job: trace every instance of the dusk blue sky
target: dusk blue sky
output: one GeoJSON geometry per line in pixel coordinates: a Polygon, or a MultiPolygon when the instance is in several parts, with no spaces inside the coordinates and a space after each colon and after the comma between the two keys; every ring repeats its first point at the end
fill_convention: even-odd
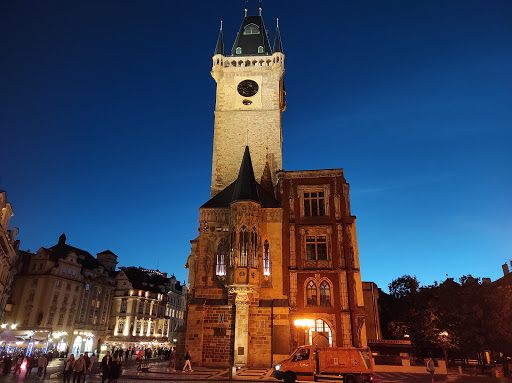
{"type": "Polygon", "coordinates": [[[42,1],[0,0],[0,103],[1,155],[0,185],[15,210],[11,225],[20,228],[21,249],[35,251],[39,248],[53,246],[64,231],[69,244],[95,253],[108,249],[116,253],[122,266],[138,265],[174,273],[181,281],[189,277],[184,265],[190,252],[190,240],[198,235],[198,207],[209,199],[216,83],[209,74],[220,22],[224,20],[225,50],[230,51],[247,5],[253,15],[260,4],[272,43],[278,16],[285,55],[287,108],[283,115],[283,162],[285,170],[342,168],[351,187],[351,212],[356,215],[362,279],[375,282],[386,291],[388,282],[404,274],[416,275],[422,285],[468,274],[496,279],[502,275],[501,265],[512,258],[512,206],[511,201],[512,127],[512,4],[511,0],[358,1],[208,1],[132,0],[42,1]]]}

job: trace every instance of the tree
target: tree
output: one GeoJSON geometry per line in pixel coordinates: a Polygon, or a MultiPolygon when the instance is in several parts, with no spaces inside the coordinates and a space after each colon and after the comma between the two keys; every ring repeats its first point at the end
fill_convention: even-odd
{"type": "Polygon", "coordinates": [[[419,288],[419,283],[415,275],[413,278],[409,275],[404,275],[396,279],[391,282],[388,286],[391,295],[395,298],[399,299],[411,294],[417,292],[419,288]]]}

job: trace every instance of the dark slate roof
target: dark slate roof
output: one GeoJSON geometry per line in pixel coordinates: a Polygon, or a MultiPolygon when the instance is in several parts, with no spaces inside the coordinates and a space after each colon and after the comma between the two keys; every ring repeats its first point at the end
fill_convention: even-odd
{"type": "Polygon", "coordinates": [[[53,246],[48,249],[50,253],[51,258],[55,261],[61,258],[65,258],[70,252],[74,252],[78,256],[77,261],[84,267],[91,270],[95,269],[101,266],[104,267],[97,259],[88,252],[84,250],[68,245],[62,242],[57,243],[59,244],[53,246]]]}
{"type": "Polygon", "coordinates": [[[215,55],[219,54],[224,55],[224,49],[223,36],[222,25],[222,21],[217,42],[214,54],[215,55]]]}
{"type": "Polygon", "coordinates": [[[203,208],[228,208],[230,204],[239,201],[252,201],[260,203],[263,208],[277,208],[281,206],[279,204],[275,199],[272,194],[266,191],[255,179],[248,145],[246,146],[239,173],[237,180],[216,195],[200,207],[203,208]]]}
{"type": "Polygon", "coordinates": [[[169,278],[165,278],[162,276],[155,274],[150,275],[146,272],[136,267],[119,267],[125,274],[132,285],[133,288],[136,289],[160,293],[166,288],[163,286],[169,283],[169,278]]]}
{"type": "Polygon", "coordinates": [[[117,255],[108,249],[104,251],[103,251],[97,254],[105,254],[114,255],[118,256],[117,255]]]}
{"type": "Polygon", "coordinates": [[[243,22],[239,31],[231,52],[231,56],[260,56],[271,55],[272,53],[269,42],[267,33],[261,16],[245,16],[243,22]],[[259,34],[244,34],[244,29],[250,24],[255,24],[259,29],[259,34]],[[258,53],[258,46],[263,46],[263,53],[258,53]],[[236,55],[236,48],[241,47],[241,53],[236,55]]]}
{"type": "Polygon", "coordinates": [[[284,52],[282,46],[281,38],[279,29],[279,25],[277,24],[276,30],[276,34],[275,36],[273,50],[274,48],[274,53],[277,52],[285,53],[284,52]]]}

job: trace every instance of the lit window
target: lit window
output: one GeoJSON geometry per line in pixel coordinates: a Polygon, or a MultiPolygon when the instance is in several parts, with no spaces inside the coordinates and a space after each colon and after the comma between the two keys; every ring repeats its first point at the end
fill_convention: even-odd
{"type": "Polygon", "coordinates": [[[66,272],[66,267],[62,267],[62,273],[65,274],[66,272]]]}
{"type": "Polygon", "coordinates": [[[248,234],[244,226],[241,231],[240,229],[239,236],[239,246],[240,250],[239,255],[239,266],[242,267],[247,267],[248,244],[248,234]]]}
{"type": "Polygon", "coordinates": [[[263,46],[259,46],[258,49],[258,53],[264,53],[264,47],[263,46]]]}
{"type": "Polygon", "coordinates": [[[241,47],[237,47],[235,51],[237,55],[238,54],[241,54],[242,52],[242,48],[241,47]]]}
{"type": "Polygon", "coordinates": [[[57,280],[56,285],[58,287],[60,287],[61,283],[61,281],[59,280],[57,280]]]}
{"type": "Polygon", "coordinates": [[[72,271],[72,275],[75,276],[76,275],[76,271],[74,268],[72,271]]]}
{"type": "Polygon", "coordinates": [[[327,241],[325,235],[321,235],[317,236],[306,236],[306,255],[308,261],[313,260],[327,260],[327,241]]]}
{"type": "Polygon", "coordinates": [[[221,276],[225,276],[226,274],[226,265],[225,260],[226,256],[225,251],[225,241],[221,240],[218,245],[217,251],[216,270],[216,275],[221,276]]]}
{"type": "Polygon", "coordinates": [[[252,24],[248,24],[244,29],[243,34],[246,35],[260,34],[260,30],[259,28],[256,24],[250,23],[252,24]]]}
{"type": "Polygon", "coordinates": [[[90,287],[90,285],[88,284],[85,285],[85,290],[88,291],[89,291],[90,287]]]}
{"type": "Polygon", "coordinates": [[[269,276],[270,274],[270,261],[269,248],[269,244],[267,240],[264,243],[264,248],[263,267],[263,273],[265,276],[269,276]]]}

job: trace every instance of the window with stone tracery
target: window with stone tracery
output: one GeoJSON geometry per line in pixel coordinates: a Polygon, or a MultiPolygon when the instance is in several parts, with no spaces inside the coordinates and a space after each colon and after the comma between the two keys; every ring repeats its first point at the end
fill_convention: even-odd
{"type": "Polygon", "coordinates": [[[248,232],[244,229],[246,229],[245,226],[240,230],[239,235],[239,250],[240,248],[239,257],[239,262],[238,266],[241,267],[247,267],[248,263],[248,250],[249,240],[248,242],[249,237],[248,232]]]}
{"type": "Polygon", "coordinates": [[[232,230],[230,238],[230,247],[229,262],[229,266],[231,267],[233,266],[234,252],[234,251],[236,247],[236,234],[235,230],[232,230]]]}
{"type": "Polygon", "coordinates": [[[317,304],[317,288],[316,284],[312,281],[310,281],[307,286],[306,289],[306,302],[307,306],[316,306],[317,304]]]}
{"type": "Polygon", "coordinates": [[[269,248],[269,244],[267,240],[265,240],[264,245],[263,264],[263,272],[264,276],[269,276],[270,274],[270,259],[269,248]]]}
{"type": "Polygon", "coordinates": [[[253,229],[251,233],[251,267],[256,268],[257,268],[258,264],[257,249],[257,236],[256,229],[254,226],[253,229]]]}
{"type": "Polygon", "coordinates": [[[330,306],[331,304],[331,295],[330,286],[328,282],[327,281],[323,281],[320,285],[320,305],[323,306],[330,306]]]}
{"type": "Polygon", "coordinates": [[[219,276],[225,276],[226,274],[226,264],[225,259],[226,261],[225,246],[225,241],[221,240],[218,245],[217,251],[216,268],[216,275],[219,276]]]}

